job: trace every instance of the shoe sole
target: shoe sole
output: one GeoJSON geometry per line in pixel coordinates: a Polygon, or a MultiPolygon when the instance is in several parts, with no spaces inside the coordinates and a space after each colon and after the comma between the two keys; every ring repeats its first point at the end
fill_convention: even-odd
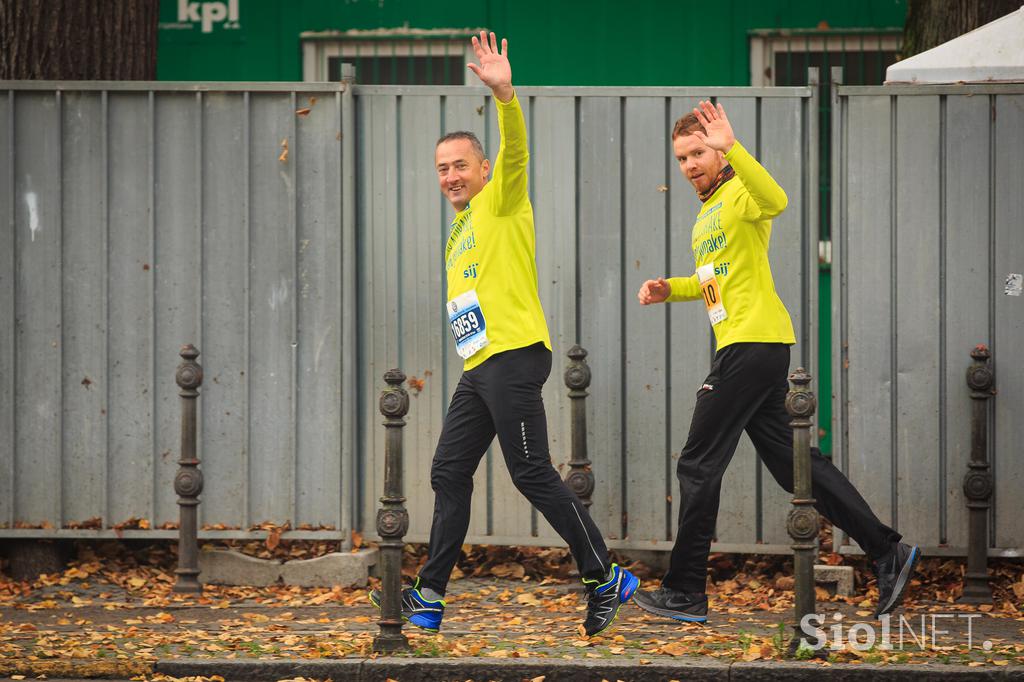
{"type": "MultiPolygon", "coordinates": [[[[403,621],[408,623],[422,630],[435,634],[439,633],[439,628],[430,628],[416,623],[403,614],[401,616],[403,621]]],[[[371,603],[373,605],[380,610],[380,603],[374,600],[373,597],[368,594],[368,599],[371,603]]]]}
{"type": "Polygon", "coordinates": [[[683,622],[690,622],[704,624],[707,620],[707,616],[685,615],[675,611],[671,611],[643,604],[641,601],[634,599],[634,603],[640,608],[652,614],[683,622]]]}
{"type": "Polygon", "coordinates": [[[620,600],[619,605],[609,622],[601,629],[591,634],[588,634],[587,637],[594,637],[608,630],[614,623],[618,613],[619,609],[622,605],[631,600],[639,586],[640,582],[639,579],[631,575],[633,579],[634,583],[631,588],[627,588],[629,593],[624,599],[620,600]]]}
{"type": "Polygon", "coordinates": [[[888,602],[884,608],[879,608],[876,612],[875,617],[879,618],[883,615],[889,613],[901,604],[906,588],[909,584],[913,572],[921,557],[921,553],[919,547],[915,545],[912,549],[911,556],[904,564],[897,579],[896,585],[888,602]]]}

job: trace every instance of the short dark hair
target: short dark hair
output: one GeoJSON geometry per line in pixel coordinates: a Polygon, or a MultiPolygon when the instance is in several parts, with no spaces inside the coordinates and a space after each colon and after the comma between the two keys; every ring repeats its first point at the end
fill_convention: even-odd
{"type": "Polygon", "coordinates": [[[443,143],[454,140],[468,140],[471,144],[474,150],[481,160],[486,158],[483,146],[478,138],[474,133],[467,131],[455,131],[443,135],[437,142],[435,149],[443,143]]]}
{"type": "Polygon", "coordinates": [[[685,135],[689,135],[696,131],[706,132],[704,127],[694,113],[690,112],[677,120],[674,125],[671,138],[673,141],[677,138],[685,135]]]}

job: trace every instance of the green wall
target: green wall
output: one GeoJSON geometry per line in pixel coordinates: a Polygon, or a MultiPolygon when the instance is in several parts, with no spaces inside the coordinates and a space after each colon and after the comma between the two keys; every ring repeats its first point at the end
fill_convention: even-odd
{"type": "Polygon", "coordinates": [[[392,28],[489,28],[510,39],[516,82],[523,85],[749,85],[748,30],[762,28],[814,28],[824,21],[832,28],[903,26],[906,0],[860,0],[824,2],[812,0],[726,0],[708,3],[650,0],[625,3],[606,0],[454,0],[447,3],[413,0],[237,0],[238,28],[225,28],[221,22],[212,23],[210,32],[204,33],[196,22],[178,22],[179,7],[189,7],[192,18],[227,10],[229,0],[162,0],[158,58],[158,79],[167,80],[297,81],[302,79],[299,34],[304,31],[392,28]]]}

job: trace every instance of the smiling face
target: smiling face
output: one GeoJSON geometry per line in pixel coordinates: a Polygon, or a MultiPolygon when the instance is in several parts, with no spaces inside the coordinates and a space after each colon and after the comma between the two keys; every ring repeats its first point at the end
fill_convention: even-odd
{"type": "Polygon", "coordinates": [[[456,211],[462,211],[474,196],[482,190],[488,180],[490,164],[475,147],[470,139],[456,138],[441,141],[437,146],[435,152],[435,165],[441,190],[456,211]]]}
{"type": "Polygon", "coordinates": [[[690,134],[683,134],[676,137],[672,140],[673,151],[682,172],[698,193],[707,191],[725,164],[724,154],[705,145],[697,136],[690,134]]]}

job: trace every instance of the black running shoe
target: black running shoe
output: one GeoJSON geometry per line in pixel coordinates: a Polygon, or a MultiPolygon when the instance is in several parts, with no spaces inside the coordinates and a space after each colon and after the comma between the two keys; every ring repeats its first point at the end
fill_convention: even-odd
{"type": "Polygon", "coordinates": [[[596,581],[584,581],[587,585],[587,595],[588,605],[584,628],[587,636],[594,636],[610,627],[616,616],[619,606],[631,598],[639,585],[639,579],[629,572],[616,564],[612,564],[612,577],[607,581],[600,584],[596,581]]]}
{"type": "Polygon", "coordinates": [[[874,616],[879,619],[882,615],[889,613],[901,603],[905,590],[909,584],[913,571],[921,556],[919,546],[911,546],[901,542],[895,544],[889,554],[875,562],[874,568],[879,594],[879,602],[874,616]]]}
{"type": "MultiPolygon", "coordinates": [[[[425,630],[435,633],[439,630],[446,604],[444,600],[431,601],[426,599],[419,590],[419,579],[417,578],[414,584],[402,590],[401,613],[403,619],[425,630]]],[[[379,609],[381,604],[381,594],[379,590],[371,590],[368,595],[371,603],[379,609]]]]}
{"type": "Polygon", "coordinates": [[[652,592],[638,591],[634,598],[636,605],[642,609],[656,615],[662,616],[685,622],[705,623],[707,619],[708,603],[706,594],[700,593],[687,593],[663,587],[652,592]]]}

